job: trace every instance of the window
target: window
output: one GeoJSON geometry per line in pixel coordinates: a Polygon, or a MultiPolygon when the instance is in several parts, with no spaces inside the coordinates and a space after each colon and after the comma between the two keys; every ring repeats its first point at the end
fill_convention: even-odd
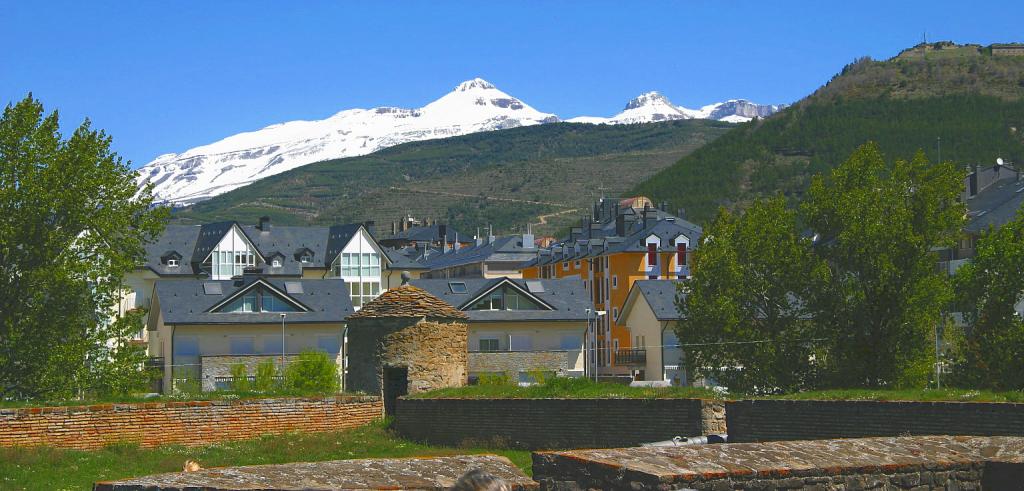
{"type": "Polygon", "coordinates": [[[567,261],[562,263],[562,267],[563,271],[568,271],[569,269],[569,262],[567,261]]]}
{"type": "Polygon", "coordinates": [[[229,338],[230,354],[235,355],[248,355],[255,354],[254,342],[254,338],[250,336],[233,336],[229,338]]]}
{"type": "Polygon", "coordinates": [[[542,307],[531,300],[518,291],[504,285],[503,287],[496,289],[471,305],[467,310],[540,310],[542,307]]]}
{"type": "Polygon", "coordinates": [[[218,312],[227,313],[246,313],[269,312],[294,312],[298,311],[293,304],[262,288],[257,288],[250,291],[219,309],[218,312]]]}
{"type": "Polygon", "coordinates": [[[312,262],[312,256],[308,254],[302,254],[300,258],[300,262],[303,263],[308,263],[312,262]]]}
{"type": "Polygon", "coordinates": [[[167,260],[167,266],[170,267],[178,267],[179,265],[179,260],[177,259],[171,258],[167,260]]]}
{"type": "Polygon", "coordinates": [[[281,267],[282,263],[281,264],[281,260],[279,257],[275,257],[272,261],[272,267],[277,268],[281,267]]]}
{"type": "Polygon", "coordinates": [[[317,335],[317,350],[330,354],[337,355],[340,351],[340,337],[336,335],[317,335]]]}
{"type": "Polygon", "coordinates": [[[574,263],[574,267],[578,269],[578,267],[579,269],[581,264],[579,260],[576,260],[574,263]]]}
{"type": "Polygon", "coordinates": [[[380,293],[380,282],[356,282],[349,282],[350,295],[354,306],[359,307],[377,297],[380,293]]]}
{"type": "Polygon", "coordinates": [[[344,277],[348,278],[357,277],[372,277],[379,278],[381,274],[381,259],[380,255],[375,253],[341,253],[332,265],[332,272],[335,277],[344,277]]]}
{"type": "Polygon", "coordinates": [[[460,294],[466,294],[468,291],[466,284],[463,282],[449,282],[449,286],[451,293],[460,294]]]}
{"type": "Polygon", "coordinates": [[[269,335],[263,336],[263,354],[282,354],[282,336],[278,333],[273,335],[269,335]]]}
{"type": "Polygon", "coordinates": [[[682,266],[686,265],[686,251],[687,247],[685,243],[678,243],[677,246],[677,266],[682,266]]]}
{"type": "Polygon", "coordinates": [[[613,289],[617,289],[618,284],[617,283],[617,275],[613,275],[612,278],[612,287],[613,289]]]}
{"type": "Polygon", "coordinates": [[[479,351],[484,352],[495,352],[499,351],[499,340],[496,338],[481,338],[479,341],[479,351]]]}
{"type": "Polygon", "coordinates": [[[657,264],[657,243],[647,243],[647,262],[649,267],[657,264]]]}
{"type": "Polygon", "coordinates": [[[619,311],[618,307],[613,307],[613,319],[618,319],[618,315],[619,311]]]}
{"type": "Polygon", "coordinates": [[[532,338],[528,335],[511,335],[510,338],[510,351],[530,351],[532,348],[532,338]]]}
{"type": "Polygon", "coordinates": [[[581,348],[583,343],[581,336],[577,335],[562,335],[560,341],[559,349],[566,350],[577,350],[581,348]]]}
{"type": "Polygon", "coordinates": [[[232,230],[212,251],[208,262],[213,279],[228,279],[234,276],[240,276],[246,267],[253,267],[256,263],[256,254],[253,248],[239,234],[232,230]]]}

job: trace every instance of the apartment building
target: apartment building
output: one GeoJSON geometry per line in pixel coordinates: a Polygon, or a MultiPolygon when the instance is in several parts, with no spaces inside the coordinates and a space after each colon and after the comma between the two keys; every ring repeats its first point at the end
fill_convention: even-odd
{"type": "Polygon", "coordinates": [[[623,200],[603,199],[595,204],[592,215],[581,220],[580,226],[572,228],[568,237],[547,248],[539,250],[531,261],[521,266],[523,279],[578,278],[583,281],[593,304],[592,325],[595,363],[599,374],[638,377],[646,376],[647,350],[637,345],[634,337],[620,315],[633,284],[642,280],[684,280],[690,276],[689,265],[693,248],[699,243],[702,232],[700,227],[668,212],[666,203],[655,209],[647,198],[638,197],[623,200]]]}

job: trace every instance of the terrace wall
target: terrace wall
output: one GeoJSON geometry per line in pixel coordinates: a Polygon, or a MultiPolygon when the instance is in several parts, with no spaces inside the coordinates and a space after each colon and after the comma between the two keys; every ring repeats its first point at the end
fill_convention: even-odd
{"type": "Polygon", "coordinates": [[[440,445],[506,445],[518,448],[545,449],[631,446],[646,442],[667,440],[677,436],[691,436],[724,431],[724,408],[721,402],[695,399],[463,399],[445,398],[417,399],[403,398],[398,401],[395,422],[396,431],[408,438],[440,445]]]}
{"type": "Polygon", "coordinates": [[[1024,404],[1008,403],[950,402],[767,400],[745,400],[726,403],[726,416],[730,442],[747,442],[871,437],[876,436],[931,435],[1024,436],[1024,404]]]}
{"type": "Polygon", "coordinates": [[[380,398],[359,396],[338,396],[317,398],[285,398],[203,401],[106,404],[88,406],[56,407],[0,408],[0,447],[44,445],[63,448],[92,449],[115,443],[135,443],[145,446],[172,444],[194,445],[257,437],[266,434],[278,434],[288,432],[327,432],[357,427],[381,418],[383,409],[380,398]]]}

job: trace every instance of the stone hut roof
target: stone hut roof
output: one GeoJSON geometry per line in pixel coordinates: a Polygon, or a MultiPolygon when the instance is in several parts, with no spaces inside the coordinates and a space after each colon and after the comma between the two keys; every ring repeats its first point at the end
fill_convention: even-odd
{"type": "Polygon", "coordinates": [[[386,318],[390,317],[409,318],[439,318],[467,320],[468,316],[463,312],[456,309],[446,302],[422,289],[408,284],[386,291],[373,300],[363,305],[360,311],[348,316],[348,320],[362,318],[386,318]]]}

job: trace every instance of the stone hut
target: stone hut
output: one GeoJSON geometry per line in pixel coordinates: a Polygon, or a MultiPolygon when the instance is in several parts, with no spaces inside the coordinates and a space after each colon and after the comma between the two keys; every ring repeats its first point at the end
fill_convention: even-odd
{"type": "Polygon", "coordinates": [[[361,391],[371,395],[380,394],[384,399],[386,412],[392,413],[396,397],[440,388],[464,386],[467,381],[468,332],[467,315],[424,290],[408,284],[387,291],[363,306],[361,310],[348,317],[348,366],[345,389],[349,391],[361,391]]]}

